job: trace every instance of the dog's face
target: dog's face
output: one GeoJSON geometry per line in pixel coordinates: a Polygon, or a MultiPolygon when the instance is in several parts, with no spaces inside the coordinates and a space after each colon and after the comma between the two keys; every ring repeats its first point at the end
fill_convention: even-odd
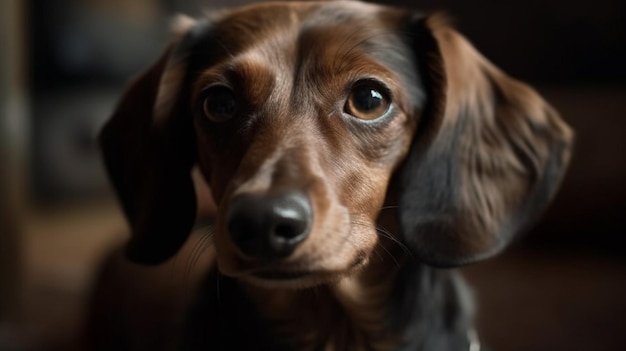
{"type": "Polygon", "coordinates": [[[390,177],[408,151],[424,96],[421,90],[412,53],[404,38],[400,37],[398,23],[404,14],[356,3],[336,3],[325,5],[272,5],[245,8],[225,16],[215,23],[213,32],[221,45],[213,54],[210,64],[200,69],[192,84],[192,104],[200,167],[208,180],[220,209],[216,225],[215,241],[219,266],[223,273],[262,282],[300,284],[321,280],[349,272],[365,264],[377,241],[375,222],[385,196],[390,177]]]}
{"type": "Polygon", "coordinates": [[[479,55],[461,36],[437,18],[421,17],[396,9],[355,2],[293,2],[255,5],[227,12],[208,20],[180,20],[177,37],[162,59],[133,85],[102,135],[106,162],[134,231],[129,254],[138,261],[159,262],[178,250],[192,222],[194,200],[188,172],[191,166],[198,164],[219,206],[214,237],[219,269],[225,274],[268,287],[302,287],[327,282],[365,267],[379,240],[376,223],[385,199],[394,199],[401,231],[394,235],[426,263],[449,266],[471,262],[498,252],[517,230],[531,220],[552,196],[567,164],[572,134],[555,112],[528,87],[509,78],[479,55]]]}

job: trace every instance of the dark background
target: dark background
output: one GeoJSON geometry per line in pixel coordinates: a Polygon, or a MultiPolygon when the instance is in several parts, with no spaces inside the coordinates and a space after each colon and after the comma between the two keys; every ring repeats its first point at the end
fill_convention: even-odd
{"type": "MultiPolygon", "coordinates": [[[[116,234],[124,226],[103,173],[93,138],[111,111],[126,81],[156,58],[166,43],[168,17],[179,11],[198,16],[205,9],[222,8],[220,1],[96,0],[6,0],[0,6],[2,17],[0,114],[0,176],[0,332],[0,349],[65,349],[82,323],[83,307],[99,260],[108,247],[125,238],[116,234]]],[[[475,287],[480,306],[479,333],[497,350],[626,350],[626,261],[626,18],[626,2],[615,0],[577,1],[553,0],[501,1],[426,0],[386,2],[420,11],[444,11],[451,15],[457,26],[483,54],[510,75],[530,83],[556,107],[578,135],[575,154],[561,191],[541,222],[502,257],[464,270],[475,287]]],[[[246,1],[228,1],[229,7],[246,1]]]]}

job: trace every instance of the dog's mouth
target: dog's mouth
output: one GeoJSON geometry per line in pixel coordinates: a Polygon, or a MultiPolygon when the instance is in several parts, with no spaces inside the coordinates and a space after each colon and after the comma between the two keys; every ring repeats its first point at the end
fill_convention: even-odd
{"type": "Polygon", "coordinates": [[[348,275],[365,265],[367,260],[365,255],[359,255],[346,269],[340,270],[322,270],[298,269],[290,269],[282,267],[273,267],[253,270],[246,274],[240,276],[240,278],[253,284],[273,288],[305,288],[332,282],[337,280],[344,276],[348,275]]]}
{"type": "Polygon", "coordinates": [[[315,272],[307,271],[297,271],[275,270],[264,270],[262,271],[254,272],[252,275],[260,279],[272,281],[286,281],[303,279],[310,276],[315,275],[315,272]]]}

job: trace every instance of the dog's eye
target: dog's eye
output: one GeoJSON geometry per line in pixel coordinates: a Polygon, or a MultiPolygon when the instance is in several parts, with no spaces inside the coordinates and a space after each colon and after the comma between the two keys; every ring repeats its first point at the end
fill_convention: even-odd
{"type": "Polygon", "coordinates": [[[384,89],[380,87],[376,84],[371,82],[366,82],[362,83],[358,83],[353,86],[343,111],[349,114],[360,119],[371,120],[383,116],[390,106],[390,102],[384,89]]]}
{"type": "Polygon", "coordinates": [[[237,108],[237,103],[233,91],[224,86],[216,86],[207,89],[204,94],[203,112],[206,117],[215,122],[222,122],[231,118],[235,115],[237,108]]]}

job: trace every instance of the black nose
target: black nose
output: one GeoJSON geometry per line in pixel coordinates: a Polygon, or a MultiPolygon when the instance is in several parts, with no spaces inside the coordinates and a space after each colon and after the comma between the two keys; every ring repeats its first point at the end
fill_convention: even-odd
{"type": "Polygon", "coordinates": [[[244,254],[253,257],[271,258],[276,257],[284,257],[290,254],[299,244],[305,240],[309,233],[312,221],[312,210],[308,198],[299,192],[284,192],[265,196],[248,194],[239,195],[232,199],[229,209],[227,222],[229,234],[234,242],[244,254]]]}

